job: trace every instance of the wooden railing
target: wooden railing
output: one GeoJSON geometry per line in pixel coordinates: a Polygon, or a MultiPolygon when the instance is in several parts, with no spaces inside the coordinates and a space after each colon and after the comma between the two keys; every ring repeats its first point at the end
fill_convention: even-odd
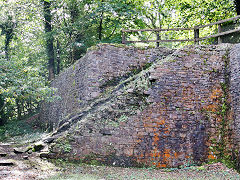
{"type": "Polygon", "coordinates": [[[240,31],[240,27],[239,27],[236,29],[230,30],[223,32],[222,31],[222,24],[226,22],[233,21],[239,19],[240,19],[240,15],[237,16],[232,18],[222,20],[212,23],[206,25],[196,26],[193,28],[182,28],[164,29],[143,29],[125,30],[123,28],[122,33],[122,43],[124,44],[128,43],[147,42],[158,42],[156,43],[163,42],[179,42],[194,41],[195,43],[199,43],[199,41],[211,38],[218,38],[218,43],[222,43],[222,36],[236,32],[238,32],[240,31]],[[127,41],[126,38],[125,33],[136,32],[145,32],[147,31],[154,32],[171,31],[182,31],[184,30],[193,30],[194,32],[194,38],[192,39],[173,39],[163,40],[159,39],[155,40],[143,40],[131,41],[127,41]],[[209,27],[214,25],[218,25],[218,33],[216,34],[203,37],[200,37],[199,34],[201,28],[209,27]]]}

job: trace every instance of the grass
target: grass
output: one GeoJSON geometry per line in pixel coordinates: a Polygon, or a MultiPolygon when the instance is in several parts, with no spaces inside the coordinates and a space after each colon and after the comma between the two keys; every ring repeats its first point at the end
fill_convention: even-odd
{"type": "Polygon", "coordinates": [[[59,175],[51,178],[48,180],[67,180],[65,179],[70,180],[94,180],[98,179],[97,176],[94,176],[90,174],[75,174],[71,175],[59,175]]]}
{"type": "Polygon", "coordinates": [[[7,141],[16,141],[14,142],[21,141],[33,141],[37,139],[43,134],[41,130],[32,123],[30,123],[25,120],[10,120],[12,121],[8,121],[4,126],[0,126],[0,142],[7,141]]]}
{"type": "Polygon", "coordinates": [[[215,179],[213,180],[224,179],[240,179],[239,175],[236,171],[226,168],[221,169],[221,168],[214,169],[210,170],[204,166],[196,166],[187,168],[177,169],[179,168],[161,169],[137,168],[124,168],[118,167],[100,166],[88,165],[80,163],[81,164],[70,164],[69,167],[66,161],[64,165],[65,167],[60,172],[60,174],[50,177],[48,180],[90,180],[132,180],[162,180],[160,179],[173,180],[183,179],[190,180],[188,179],[195,180],[199,180],[203,179],[210,180],[215,179]]]}

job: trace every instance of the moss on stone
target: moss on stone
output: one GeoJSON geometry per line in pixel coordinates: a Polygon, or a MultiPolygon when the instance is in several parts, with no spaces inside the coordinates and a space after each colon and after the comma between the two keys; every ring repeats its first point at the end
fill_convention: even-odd
{"type": "Polygon", "coordinates": [[[87,49],[87,52],[99,50],[100,48],[97,44],[96,46],[92,46],[87,49]]]}
{"type": "Polygon", "coordinates": [[[70,153],[72,150],[72,144],[71,146],[70,139],[66,136],[64,137],[58,138],[56,142],[54,143],[56,143],[55,148],[57,148],[60,152],[64,154],[66,153],[70,153]]]}

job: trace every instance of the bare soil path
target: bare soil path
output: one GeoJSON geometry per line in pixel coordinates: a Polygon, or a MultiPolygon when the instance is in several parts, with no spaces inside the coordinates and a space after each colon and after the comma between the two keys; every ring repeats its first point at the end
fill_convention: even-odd
{"type": "Polygon", "coordinates": [[[138,168],[127,168],[103,166],[98,166],[82,164],[74,164],[68,163],[63,160],[58,160],[53,163],[40,158],[38,152],[32,152],[32,148],[29,148],[29,143],[25,144],[17,142],[0,143],[0,180],[39,180],[43,179],[50,180],[121,180],[157,180],[161,179],[174,180],[199,180],[203,179],[210,180],[214,179],[219,180],[240,180],[240,175],[235,170],[227,168],[226,166],[220,163],[217,163],[209,165],[188,167],[181,169],[174,168],[170,169],[138,168]]]}
{"type": "Polygon", "coordinates": [[[21,144],[14,142],[10,143],[0,143],[0,180],[23,180],[42,179],[46,179],[47,177],[55,175],[57,173],[58,169],[56,166],[49,162],[40,158],[39,153],[35,152],[32,152],[32,149],[28,147],[30,146],[27,144],[21,144]]]}

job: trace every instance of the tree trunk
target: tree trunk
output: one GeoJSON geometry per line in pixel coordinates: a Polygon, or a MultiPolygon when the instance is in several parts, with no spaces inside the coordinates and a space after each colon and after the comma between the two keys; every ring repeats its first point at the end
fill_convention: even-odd
{"type": "Polygon", "coordinates": [[[55,72],[54,69],[54,52],[53,43],[54,39],[52,33],[52,28],[51,23],[52,17],[50,8],[52,3],[44,1],[44,16],[45,24],[46,42],[46,48],[48,59],[48,68],[49,74],[48,79],[50,80],[54,79],[55,72]]]}
{"type": "Polygon", "coordinates": [[[61,61],[60,56],[60,44],[58,40],[57,41],[57,50],[56,54],[57,54],[56,58],[57,62],[57,74],[61,73],[60,72],[60,65],[61,61]]]}
{"type": "Polygon", "coordinates": [[[71,53],[70,55],[71,59],[71,63],[75,63],[74,62],[79,59],[81,52],[77,46],[77,43],[81,41],[81,37],[80,32],[74,33],[75,30],[76,32],[76,24],[74,24],[78,22],[78,20],[80,13],[77,1],[71,1],[69,8],[70,12],[71,19],[72,31],[70,35],[71,38],[72,36],[72,49],[70,53],[71,53]]]}
{"type": "Polygon", "coordinates": [[[238,16],[239,14],[240,16],[240,1],[238,0],[234,0],[235,8],[238,16]]]}
{"type": "Polygon", "coordinates": [[[0,126],[4,125],[5,121],[4,108],[4,100],[1,94],[0,95],[0,126]]]}
{"type": "MultiPolygon", "coordinates": [[[[103,9],[102,9],[100,17],[99,27],[98,28],[98,34],[100,42],[102,39],[102,32],[103,26],[102,28],[103,22],[103,17],[104,13],[103,9]]],[[[104,1],[105,0],[100,1],[103,3],[104,1]]]]}
{"type": "Polygon", "coordinates": [[[11,33],[7,33],[6,35],[5,44],[5,56],[8,61],[9,59],[9,51],[10,43],[12,38],[12,34],[11,33]]]}
{"type": "Polygon", "coordinates": [[[102,38],[102,31],[103,27],[102,29],[103,19],[103,12],[102,10],[100,18],[99,29],[98,28],[99,34],[99,39],[101,42],[102,38]]]}
{"type": "Polygon", "coordinates": [[[19,99],[16,99],[17,113],[17,119],[20,120],[21,118],[22,111],[21,110],[21,105],[19,99]]]}
{"type": "Polygon", "coordinates": [[[7,22],[6,22],[2,24],[0,24],[0,28],[2,29],[2,34],[5,34],[5,45],[4,49],[5,53],[5,57],[8,61],[9,59],[9,51],[10,51],[9,49],[11,41],[13,37],[13,31],[15,27],[16,24],[13,22],[13,18],[10,16],[8,16],[7,22]]]}

